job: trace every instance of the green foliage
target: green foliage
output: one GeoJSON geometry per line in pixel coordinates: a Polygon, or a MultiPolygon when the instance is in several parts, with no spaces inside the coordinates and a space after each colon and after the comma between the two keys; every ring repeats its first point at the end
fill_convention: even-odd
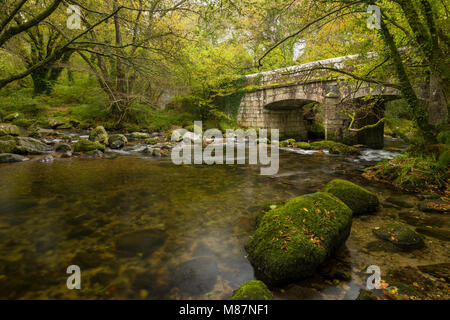
{"type": "Polygon", "coordinates": [[[391,160],[386,160],[379,163],[375,166],[367,169],[364,175],[367,178],[389,183],[401,189],[412,192],[427,191],[437,191],[442,190],[447,187],[447,181],[450,177],[448,167],[448,153],[441,161],[428,157],[413,157],[405,155],[401,155],[391,160]]]}

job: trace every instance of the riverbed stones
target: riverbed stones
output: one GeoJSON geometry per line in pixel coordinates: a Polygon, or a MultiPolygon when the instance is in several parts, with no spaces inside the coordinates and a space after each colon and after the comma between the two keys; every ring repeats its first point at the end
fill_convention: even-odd
{"type": "Polygon", "coordinates": [[[402,223],[396,222],[387,222],[380,226],[373,229],[373,233],[380,239],[388,241],[392,243],[396,246],[403,249],[416,249],[424,247],[424,242],[421,236],[412,230],[406,225],[402,223]]]}
{"type": "Polygon", "coordinates": [[[144,256],[148,256],[162,246],[165,242],[167,238],[167,234],[164,230],[160,229],[145,229],[121,235],[117,238],[116,243],[116,248],[121,256],[134,256],[138,254],[142,254],[144,256]]]}
{"type": "Polygon", "coordinates": [[[232,294],[231,300],[273,300],[273,294],[263,282],[258,280],[254,280],[246,283],[241,286],[238,290],[234,291],[233,296],[232,294]]]}
{"type": "Polygon", "coordinates": [[[174,286],[179,288],[181,292],[191,295],[201,295],[212,291],[217,281],[217,278],[219,271],[217,264],[214,258],[210,257],[199,257],[181,263],[172,269],[171,272],[173,276],[172,280],[174,286]]]}
{"type": "Polygon", "coordinates": [[[338,198],[346,204],[353,212],[354,216],[365,214],[369,214],[375,212],[379,205],[379,200],[375,194],[349,181],[341,179],[335,179],[328,183],[324,189],[324,191],[332,194],[338,198]]]}
{"type": "Polygon", "coordinates": [[[16,144],[15,153],[20,154],[37,154],[35,155],[44,154],[53,151],[52,147],[46,144],[39,140],[29,137],[17,137],[15,138],[16,144]]]}
{"type": "Polygon", "coordinates": [[[0,125],[0,136],[10,135],[13,136],[19,136],[20,134],[20,128],[15,125],[7,124],[9,125],[0,125]]]}
{"type": "Polygon", "coordinates": [[[108,143],[108,134],[103,126],[97,126],[96,128],[91,130],[89,137],[89,141],[104,143],[104,144],[108,143]]]}
{"type": "Polygon", "coordinates": [[[259,226],[254,235],[250,238],[245,247],[247,251],[249,260],[254,267],[259,279],[270,285],[279,285],[311,276],[319,266],[325,262],[346,240],[349,236],[352,222],[352,211],[348,206],[336,197],[328,193],[319,192],[314,194],[302,196],[291,200],[281,207],[271,210],[264,215],[259,226]]]}
{"type": "Polygon", "coordinates": [[[108,137],[108,144],[110,148],[115,149],[119,149],[125,146],[128,142],[127,138],[122,134],[114,134],[108,137]]]}
{"type": "Polygon", "coordinates": [[[101,143],[95,142],[88,140],[80,140],[75,144],[74,149],[74,151],[77,152],[87,152],[97,150],[105,151],[105,148],[101,143]]]}
{"type": "Polygon", "coordinates": [[[22,162],[28,160],[28,158],[15,154],[5,153],[1,153],[0,156],[0,163],[7,163],[22,162]]]}

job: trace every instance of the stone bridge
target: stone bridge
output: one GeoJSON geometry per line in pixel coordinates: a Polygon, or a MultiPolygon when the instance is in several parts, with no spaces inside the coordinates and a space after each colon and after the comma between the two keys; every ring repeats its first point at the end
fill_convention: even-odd
{"type": "MultiPolygon", "coordinates": [[[[373,128],[357,132],[349,130],[351,119],[348,115],[355,111],[357,116],[352,128],[359,128],[365,125],[377,123],[384,115],[385,102],[399,98],[399,92],[390,87],[363,83],[349,84],[342,80],[331,76],[332,72],[314,67],[321,66],[330,66],[344,70],[347,64],[359,56],[355,55],[319,61],[302,65],[246,76],[248,88],[250,88],[242,98],[238,113],[238,122],[241,127],[254,128],[279,129],[281,137],[294,137],[304,141],[308,139],[308,128],[314,123],[323,128],[325,139],[338,141],[350,144],[363,144],[375,148],[383,148],[383,142],[384,122],[373,128]],[[307,114],[304,107],[313,103],[320,104],[319,115],[307,114]]],[[[422,92],[418,95],[423,96],[422,92]]]]}

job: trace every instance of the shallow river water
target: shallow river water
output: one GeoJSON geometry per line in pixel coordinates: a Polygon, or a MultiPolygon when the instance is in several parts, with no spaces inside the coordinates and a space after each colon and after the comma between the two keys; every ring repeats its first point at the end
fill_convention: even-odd
{"type": "MultiPolygon", "coordinates": [[[[368,161],[391,155],[387,153],[380,154],[369,150],[365,152],[365,158],[349,158],[324,154],[304,154],[283,151],[280,155],[280,172],[274,177],[261,176],[258,167],[230,165],[214,166],[176,166],[168,159],[159,159],[136,156],[117,156],[111,159],[58,159],[49,163],[34,161],[0,166],[0,298],[11,299],[229,299],[233,291],[245,282],[254,279],[253,268],[247,260],[244,244],[255,229],[255,217],[260,207],[269,201],[287,199],[318,191],[333,178],[345,178],[366,187],[384,199],[394,194],[416,204],[418,200],[415,196],[399,193],[387,186],[367,182],[360,177],[362,170],[373,163],[368,161]],[[78,265],[81,269],[81,290],[68,290],[66,268],[71,265],[78,265]]],[[[402,209],[385,207],[373,216],[354,218],[351,236],[345,246],[325,268],[348,274],[351,279],[344,280],[319,272],[315,277],[274,291],[276,299],[355,299],[367,276],[363,271],[370,265],[379,265],[382,273],[395,268],[450,261],[447,242],[426,237],[426,249],[404,252],[388,246],[374,236],[371,230],[383,221],[399,219],[402,209]]],[[[439,217],[441,225],[448,226],[446,217],[439,217]]]]}

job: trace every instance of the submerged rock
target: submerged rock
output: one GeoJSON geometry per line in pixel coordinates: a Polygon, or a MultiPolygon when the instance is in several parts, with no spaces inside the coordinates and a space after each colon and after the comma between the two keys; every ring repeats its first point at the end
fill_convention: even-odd
{"type": "Polygon", "coordinates": [[[441,199],[435,199],[431,200],[423,200],[419,205],[419,209],[424,212],[439,213],[446,213],[450,212],[450,203],[441,199]]]}
{"type": "Polygon", "coordinates": [[[103,126],[99,126],[90,131],[89,139],[90,141],[104,143],[108,143],[108,134],[103,126]]]}
{"type": "Polygon", "coordinates": [[[134,256],[138,254],[142,254],[146,256],[150,255],[164,244],[167,238],[167,234],[164,230],[156,229],[145,229],[138,231],[121,235],[116,241],[116,249],[124,256],[134,256]]]}
{"type": "Polygon", "coordinates": [[[331,193],[342,201],[353,211],[353,215],[358,215],[372,213],[376,211],[379,205],[379,200],[375,194],[361,187],[346,180],[339,179],[335,179],[327,184],[323,191],[326,192],[331,193]]]}
{"type": "Polygon", "coordinates": [[[237,290],[232,294],[231,300],[273,300],[273,295],[266,285],[261,281],[254,280],[248,282],[244,284],[237,290]]]}
{"type": "Polygon", "coordinates": [[[450,231],[446,229],[443,229],[434,227],[430,227],[426,226],[428,227],[420,227],[416,228],[416,232],[431,237],[444,241],[450,241],[450,231]]]}
{"type": "Polygon", "coordinates": [[[100,143],[87,140],[79,140],[75,145],[74,147],[74,151],[77,152],[87,152],[96,150],[100,150],[104,151],[105,149],[105,147],[100,143]]]}
{"type": "Polygon", "coordinates": [[[321,192],[303,196],[288,201],[285,205],[270,211],[262,218],[259,228],[246,244],[246,248],[249,260],[255,268],[255,273],[268,284],[281,284],[311,276],[319,266],[325,262],[346,240],[349,236],[352,222],[352,212],[348,206],[331,194],[321,192]]]}
{"type": "Polygon", "coordinates": [[[386,240],[392,243],[398,247],[405,249],[414,249],[423,247],[424,243],[422,237],[402,223],[394,222],[388,222],[379,227],[375,228],[373,231],[374,234],[381,239],[386,240]]]}
{"type": "Polygon", "coordinates": [[[181,291],[190,295],[200,295],[211,291],[215,286],[219,272],[217,264],[214,258],[208,257],[199,257],[184,262],[172,269],[173,279],[173,286],[178,287],[181,291]]]}
{"type": "Polygon", "coordinates": [[[29,159],[22,156],[14,154],[6,153],[1,153],[0,156],[0,163],[7,163],[22,162],[27,160],[29,159]]]}
{"type": "Polygon", "coordinates": [[[0,136],[8,135],[17,136],[20,134],[20,129],[15,125],[11,125],[7,124],[9,125],[0,125],[0,136]]]}
{"type": "Polygon", "coordinates": [[[445,279],[448,283],[450,280],[450,263],[438,263],[440,264],[436,264],[428,265],[418,266],[418,269],[422,272],[429,274],[439,279],[445,279]]]}
{"type": "Polygon", "coordinates": [[[113,149],[119,149],[125,146],[128,142],[127,138],[124,135],[120,134],[115,134],[110,136],[109,135],[108,143],[109,147],[113,149]]]}

